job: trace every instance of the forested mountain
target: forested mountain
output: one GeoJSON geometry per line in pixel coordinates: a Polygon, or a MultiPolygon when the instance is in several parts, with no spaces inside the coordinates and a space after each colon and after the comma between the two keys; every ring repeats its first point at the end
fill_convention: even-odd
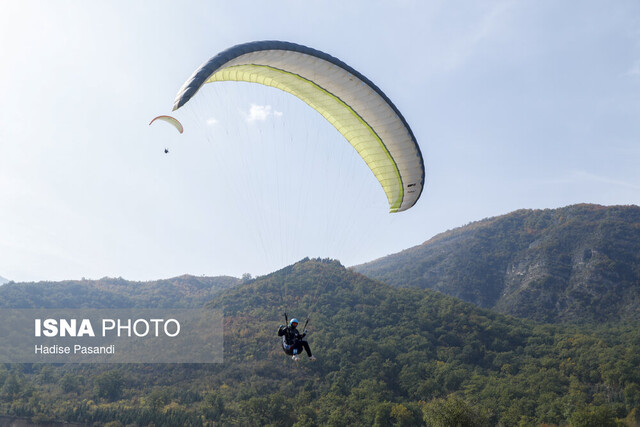
{"type": "Polygon", "coordinates": [[[185,275],[169,279],[144,282],[129,281],[121,278],[111,278],[107,277],[97,280],[74,280],[55,282],[8,283],[0,288],[0,307],[11,308],[129,308],[133,307],[144,308],[169,307],[174,308],[199,307],[219,292],[240,283],[239,279],[226,276],[212,277],[185,275]]]}
{"type": "Polygon", "coordinates": [[[394,287],[365,277],[332,260],[304,260],[279,271],[233,287],[215,295],[207,307],[224,312],[224,362],[219,364],[119,365],[0,365],[0,413],[44,420],[66,420],[89,424],[111,422],[115,425],[165,425],[378,426],[461,425],[465,426],[563,424],[570,422],[572,426],[615,425],[616,418],[628,426],[634,425],[640,405],[640,330],[638,323],[583,328],[573,325],[538,325],[531,321],[504,316],[428,289],[394,287]],[[319,360],[294,362],[282,352],[276,332],[284,310],[302,320],[310,316],[308,341],[319,360]]]}
{"type": "Polygon", "coordinates": [[[596,322],[640,319],[640,206],[605,206],[583,204],[557,209],[535,210],[521,210],[502,216],[482,220],[438,235],[421,245],[353,268],[368,276],[396,286],[433,289],[499,312],[546,322],[596,322]]]}

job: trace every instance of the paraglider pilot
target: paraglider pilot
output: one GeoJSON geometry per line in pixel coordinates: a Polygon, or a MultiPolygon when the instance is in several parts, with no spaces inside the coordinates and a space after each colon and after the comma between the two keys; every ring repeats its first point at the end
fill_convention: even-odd
{"type": "Polygon", "coordinates": [[[293,360],[298,361],[299,359],[299,355],[304,348],[310,360],[313,361],[317,359],[312,354],[308,342],[303,339],[307,333],[306,328],[301,335],[297,329],[298,323],[297,319],[293,318],[289,322],[289,326],[280,325],[277,335],[282,337],[282,345],[283,349],[287,355],[291,355],[293,360]]]}

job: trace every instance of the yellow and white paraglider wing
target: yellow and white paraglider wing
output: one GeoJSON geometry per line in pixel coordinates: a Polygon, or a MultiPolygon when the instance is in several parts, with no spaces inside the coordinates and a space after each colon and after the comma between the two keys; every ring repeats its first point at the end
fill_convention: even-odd
{"type": "Polygon", "coordinates": [[[184,105],[206,83],[222,81],[242,81],[256,83],[277,88],[296,96],[323,115],[346,139],[355,148],[374,174],[386,193],[391,212],[403,211],[413,206],[420,196],[424,185],[424,164],[420,149],[410,128],[399,111],[382,91],[363,75],[336,58],[311,48],[287,42],[263,41],[235,46],[219,54],[201,66],[183,86],[176,97],[174,111],[184,105]]]}
{"type": "Polygon", "coordinates": [[[177,129],[179,133],[183,133],[184,129],[182,125],[178,120],[173,117],[166,115],[160,115],[162,116],[158,116],[151,120],[152,121],[148,124],[150,125],[156,121],[156,120],[160,120],[166,122],[170,124],[177,129]]]}

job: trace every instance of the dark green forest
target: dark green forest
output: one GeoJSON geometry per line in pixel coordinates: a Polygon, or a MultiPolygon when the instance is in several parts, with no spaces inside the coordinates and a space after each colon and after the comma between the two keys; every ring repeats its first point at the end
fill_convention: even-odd
{"type": "Polygon", "coordinates": [[[353,268],[368,276],[396,286],[432,289],[502,313],[549,323],[596,323],[640,320],[640,206],[606,206],[582,204],[556,209],[534,210],[519,210],[506,215],[482,220],[438,235],[419,246],[353,268]]]}
{"type": "MultiPolygon", "coordinates": [[[[225,283],[224,289],[208,284],[212,297],[205,307],[224,311],[224,362],[219,364],[165,364],[79,365],[0,364],[0,413],[39,421],[62,420],[90,425],[180,426],[185,425],[362,426],[526,426],[549,425],[593,426],[638,425],[640,402],[640,325],[633,321],[601,324],[546,324],[503,315],[428,289],[402,288],[378,282],[345,267],[335,260],[307,259],[269,275],[255,279],[225,283]],[[308,340],[318,360],[294,362],[282,352],[276,332],[285,310],[292,316],[310,319],[308,340]]],[[[31,298],[15,289],[0,287],[3,306],[59,306],[64,288],[53,284],[32,284],[31,298]]],[[[129,283],[129,295],[138,295],[137,286],[142,286],[149,303],[170,307],[172,298],[163,297],[164,287],[129,283]]],[[[84,292],[66,294],[69,307],[94,303],[103,308],[118,301],[87,301],[84,292]]],[[[173,304],[196,307],[204,301],[174,296],[173,304]]]]}

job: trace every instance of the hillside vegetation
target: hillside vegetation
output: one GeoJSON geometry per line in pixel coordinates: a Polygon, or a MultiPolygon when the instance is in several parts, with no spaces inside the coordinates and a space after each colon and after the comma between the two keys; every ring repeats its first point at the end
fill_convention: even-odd
{"type": "Polygon", "coordinates": [[[107,277],[97,280],[72,280],[57,282],[8,283],[0,287],[0,308],[133,308],[177,308],[200,307],[218,293],[240,283],[239,279],[227,276],[211,277],[185,275],[169,279],[144,282],[129,281],[122,278],[111,278],[107,277]]]}
{"type": "Polygon", "coordinates": [[[545,325],[497,314],[443,294],[417,288],[399,288],[369,279],[332,260],[304,260],[277,272],[233,287],[216,295],[206,307],[225,312],[224,363],[207,365],[0,365],[0,409],[3,414],[89,423],[117,422],[123,425],[162,425],[335,426],[502,425],[507,426],[548,424],[581,426],[594,425],[632,425],[640,406],[640,329],[638,324],[608,325],[586,329],[577,326],[545,325]],[[284,310],[302,320],[309,314],[309,341],[318,361],[303,360],[296,364],[282,352],[276,332],[284,310]]]}
{"type": "Polygon", "coordinates": [[[640,206],[620,206],[606,207],[586,204],[557,209],[516,211],[507,215],[487,219],[443,233],[416,247],[352,268],[368,276],[395,286],[431,289],[504,313],[545,322],[603,322],[640,319],[640,206]]]}

